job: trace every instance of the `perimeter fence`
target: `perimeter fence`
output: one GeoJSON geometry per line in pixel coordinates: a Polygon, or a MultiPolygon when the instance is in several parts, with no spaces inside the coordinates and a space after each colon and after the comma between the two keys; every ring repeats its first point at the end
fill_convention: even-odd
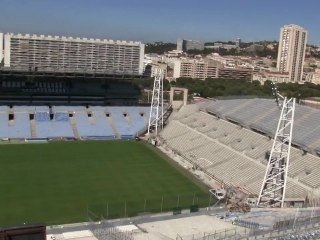
{"type": "Polygon", "coordinates": [[[101,203],[92,204],[88,205],[87,210],[87,215],[88,219],[95,221],[99,221],[102,219],[111,219],[131,217],[144,215],[152,213],[171,212],[174,214],[180,214],[183,210],[187,209],[191,212],[197,212],[201,208],[209,207],[213,206],[216,200],[211,194],[207,194],[205,193],[201,194],[197,194],[187,195],[179,194],[172,196],[164,196],[157,198],[142,198],[138,200],[128,200],[124,199],[120,201],[109,201],[107,200],[101,203]]]}
{"type": "Polygon", "coordinates": [[[97,222],[90,221],[90,223],[89,228],[95,237],[99,240],[133,240],[132,232],[130,231],[124,231],[120,230],[117,226],[115,226],[107,220],[105,219],[101,219],[101,221],[97,223],[97,222]]]}
{"type": "Polygon", "coordinates": [[[255,239],[284,239],[282,240],[291,239],[320,239],[320,209],[313,209],[305,211],[297,209],[296,213],[286,217],[278,218],[276,222],[269,226],[260,223],[260,224],[251,221],[247,221],[239,219],[235,219],[232,221],[235,227],[214,232],[210,233],[205,233],[196,235],[182,236],[177,236],[177,239],[182,240],[218,240],[235,239],[233,240],[248,239],[252,240],[255,239]]]}

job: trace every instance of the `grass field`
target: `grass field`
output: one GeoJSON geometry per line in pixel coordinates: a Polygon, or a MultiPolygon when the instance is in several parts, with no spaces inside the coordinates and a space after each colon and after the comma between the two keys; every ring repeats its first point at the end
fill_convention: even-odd
{"type": "Polygon", "coordinates": [[[34,144],[0,145],[0,226],[6,225],[28,223],[41,223],[53,224],[86,221],[90,215],[103,215],[107,217],[122,217],[126,215],[134,215],[141,211],[154,212],[171,209],[176,206],[187,207],[194,203],[201,205],[208,204],[209,197],[206,189],[182,169],[177,167],[155,148],[140,142],[128,141],[89,141],[85,142],[57,142],[45,144],[34,144]]]}

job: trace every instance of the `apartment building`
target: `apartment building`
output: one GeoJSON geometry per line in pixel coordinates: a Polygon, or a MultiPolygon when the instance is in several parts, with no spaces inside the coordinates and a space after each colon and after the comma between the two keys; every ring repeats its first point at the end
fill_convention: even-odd
{"type": "Polygon", "coordinates": [[[177,42],[177,51],[181,51],[196,50],[200,50],[200,51],[204,50],[204,42],[200,41],[194,40],[178,39],[177,42]]]}
{"type": "Polygon", "coordinates": [[[199,79],[204,80],[207,78],[217,78],[218,74],[218,70],[219,64],[213,61],[206,61],[202,59],[201,60],[197,59],[180,59],[182,60],[176,62],[174,68],[174,76],[175,78],[180,77],[195,78],[199,79]]]}
{"type": "Polygon", "coordinates": [[[74,72],[93,72],[111,74],[141,75],[143,72],[144,44],[140,42],[99,39],[77,38],[61,36],[51,36],[8,33],[4,35],[4,43],[3,47],[4,51],[4,67],[20,70],[39,71],[74,72]]]}
{"type": "Polygon", "coordinates": [[[292,82],[298,82],[302,81],[304,60],[305,56],[307,37],[307,31],[300,26],[291,24],[292,25],[286,25],[280,29],[280,34],[279,47],[278,51],[277,68],[280,72],[289,72],[289,80],[292,82]]]}
{"type": "Polygon", "coordinates": [[[228,68],[222,67],[224,68],[219,68],[218,74],[218,78],[226,79],[245,80],[252,80],[253,69],[243,68],[228,68]]]}
{"type": "Polygon", "coordinates": [[[3,63],[3,41],[4,43],[3,37],[3,33],[0,33],[0,66],[4,65],[3,64],[2,61],[3,63]]]}
{"type": "Polygon", "coordinates": [[[268,80],[277,83],[285,83],[289,82],[289,73],[287,72],[269,71],[263,71],[261,72],[257,72],[253,74],[253,76],[252,80],[255,80],[260,81],[261,84],[265,84],[263,83],[268,80]]]}

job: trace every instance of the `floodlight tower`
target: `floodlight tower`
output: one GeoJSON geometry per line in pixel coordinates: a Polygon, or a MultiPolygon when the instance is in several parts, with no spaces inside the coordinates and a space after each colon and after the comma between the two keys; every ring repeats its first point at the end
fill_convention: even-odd
{"type": "Polygon", "coordinates": [[[258,207],[283,207],[286,189],[288,168],[289,167],[290,153],[292,137],[292,133],[294,118],[295,105],[296,99],[294,98],[287,99],[287,98],[282,96],[277,90],[276,86],[274,85],[273,89],[277,104],[281,108],[281,112],[274,140],[268,162],[267,168],[258,199],[257,204],[258,207]]]}
{"type": "Polygon", "coordinates": [[[150,110],[149,120],[148,129],[148,136],[153,128],[154,132],[154,135],[157,136],[158,134],[158,128],[162,129],[163,127],[163,83],[164,73],[162,69],[158,68],[155,71],[154,85],[153,90],[151,105],[150,110]]]}

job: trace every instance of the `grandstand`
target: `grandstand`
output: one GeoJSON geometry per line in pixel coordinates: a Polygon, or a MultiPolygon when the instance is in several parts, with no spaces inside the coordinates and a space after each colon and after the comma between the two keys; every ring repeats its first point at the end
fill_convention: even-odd
{"type": "MultiPolygon", "coordinates": [[[[239,187],[255,195],[259,194],[274,136],[280,112],[273,99],[235,99],[233,100],[221,100],[185,106],[179,111],[165,129],[161,132],[160,137],[165,145],[189,161],[219,182],[228,185],[239,187]]],[[[300,206],[307,196],[312,194],[317,197],[320,193],[320,175],[318,170],[320,166],[320,159],[318,155],[320,149],[319,144],[320,129],[317,119],[320,119],[320,111],[306,106],[297,105],[296,109],[293,136],[293,145],[288,175],[289,179],[286,194],[286,200],[288,204],[300,206]]]]}
{"type": "Polygon", "coordinates": [[[141,131],[146,130],[147,124],[147,117],[150,111],[149,107],[126,107],[78,106],[10,106],[0,106],[0,138],[11,140],[27,140],[29,141],[43,139],[132,139],[141,131]]]}

